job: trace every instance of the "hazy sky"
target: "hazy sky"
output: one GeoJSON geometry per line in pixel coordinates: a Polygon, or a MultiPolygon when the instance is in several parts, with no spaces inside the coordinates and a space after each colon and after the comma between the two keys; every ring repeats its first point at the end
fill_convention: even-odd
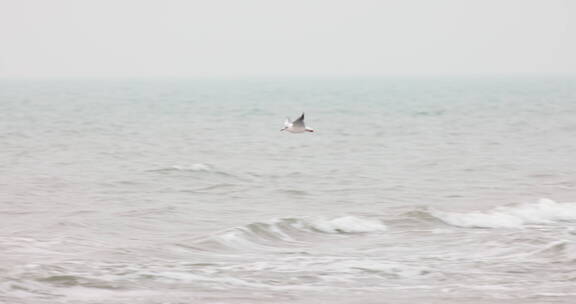
{"type": "Polygon", "coordinates": [[[576,74],[576,0],[570,0],[316,0],[61,0],[0,0],[0,77],[113,77],[285,75],[440,75],[450,74],[576,74]]]}

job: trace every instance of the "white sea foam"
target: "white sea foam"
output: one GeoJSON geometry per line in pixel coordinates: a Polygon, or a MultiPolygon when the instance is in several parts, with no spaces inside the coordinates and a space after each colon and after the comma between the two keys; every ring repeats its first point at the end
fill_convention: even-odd
{"type": "Polygon", "coordinates": [[[576,203],[558,203],[549,199],[541,199],[539,202],[497,207],[487,211],[469,212],[449,212],[436,210],[432,210],[430,214],[435,217],[450,225],[461,227],[496,228],[516,228],[521,227],[527,224],[550,224],[559,221],[576,221],[576,203]]]}
{"type": "Polygon", "coordinates": [[[298,273],[302,274],[311,273],[323,273],[324,275],[318,278],[319,280],[328,279],[345,280],[350,274],[353,278],[355,274],[363,273],[368,276],[373,275],[379,276],[384,275],[399,278],[416,278],[431,274],[436,271],[428,267],[390,261],[380,258],[362,258],[314,256],[308,256],[304,257],[292,257],[269,260],[243,264],[219,265],[217,269],[232,272],[236,272],[240,271],[244,272],[249,271],[273,273],[298,273]],[[333,275],[330,279],[329,273],[333,275]]]}

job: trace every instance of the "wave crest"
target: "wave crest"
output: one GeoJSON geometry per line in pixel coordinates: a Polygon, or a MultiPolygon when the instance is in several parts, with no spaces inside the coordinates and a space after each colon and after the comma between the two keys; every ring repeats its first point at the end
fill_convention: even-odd
{"type": "Polygon", "coordinates": [[[145,171],[148,172],[158,174],[165,176],[177,177],[179,178],[183,177],[198,178],[214,177],[215,178],[226,178],[234,180],[240,179],[240,177],[232,173],[227,170],[223,170],[214,166],[210,164],[202,163],[196,163],[188,165],[174,165],[145,171]]]}
{"type": "Polygon", "coordinates": [[[528,224],[551,224],[561,221],[576,221],[576,203],[558,203],[549,199],[542,199],[535,203],[528,203],[509,206],[500,206],[487,211],[479,212],[450,212],[435,210],[430,210],[430,215],[449,225],[470,228],[518,228],[528,224]]]}
{"type": "Polygon", "coordinates": [[[196,163],[194,164],[181,166],[183,165],[175,165],[157,169],[149,170],[151,172],[169,173],[170,172],[210,172],[215,170],[214,167],[208,164],[202,163],[196,163]]]}
{"type": "Polygon", "coordinates": [[[303,224],[303,228],[311,229],[317,231],[327,233],[366,233],[371,232],[386,231],[387,227],[380,221],[352,216],[344,216],[330,219],[322,218],[310,219],[300,222],[303,224]]]}
{"type": "Polygon", "coordinates": [[[381,221],[362,217],[350,216],[343,216],[334,218],[316,217],[288,218],[279,219],[266,222],[257,222],[244,226],[228,229],[209,236],[202,237],[194,241],[193,247],[210,250],[229,249],[272,250],[276,251],[287,246],[294,247],[299,247],[305,245],[305,241],[314,235],[325,234],[354,234],[386,231],[387,227],[381,221]]]}

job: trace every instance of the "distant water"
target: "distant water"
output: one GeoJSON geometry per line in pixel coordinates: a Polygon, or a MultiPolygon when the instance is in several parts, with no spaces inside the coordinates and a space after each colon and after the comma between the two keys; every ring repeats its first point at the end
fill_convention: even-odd
{"type": "Polygon", "coordinates": [[[253,303],[574,303],[576,296],[576,182],[576,80],[567,78],[481,79],[372,79],[335,79],[64,81],[1,80],[0,90],[0,303],[52,304],[253,303]],[[295,118],[304,110],[313,134],[289,134],[279,131],[286,115],[295,118]]]}

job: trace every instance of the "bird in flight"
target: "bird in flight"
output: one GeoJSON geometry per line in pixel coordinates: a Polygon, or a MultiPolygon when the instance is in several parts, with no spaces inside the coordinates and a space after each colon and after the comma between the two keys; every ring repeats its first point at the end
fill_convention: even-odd
{"type": "Polygon", "coordinates": [[[294,121],[290,123],[290,119],[286,119],[285,123],[285,127],[280,130],[281,131],[287,131],[291,133],[297,133],[314,132],[314,130],[306,127],[304,123],[304,113],[302,113],[300,117],[294,121]]]}

